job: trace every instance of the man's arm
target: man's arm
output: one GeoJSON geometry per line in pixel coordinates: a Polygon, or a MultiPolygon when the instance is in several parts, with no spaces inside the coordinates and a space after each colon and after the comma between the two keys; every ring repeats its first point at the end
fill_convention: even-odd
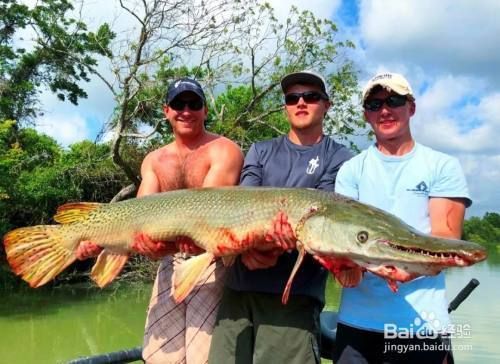
{"type": "Polygon", "coordinates": [[[439,161],[436,170],[438,173],[436,180],[432,185],[430,193],[429,208],[429,214],[431,226],[431,234],[438,236],[459,239],[461,239],[465,210],[471,203],[467,187],[465,176],[458,160],[448,156],[439,161]]]}
{"type": "MultiPolygon", "coordinates": [[[[152,259],[159,259],[172,252],[172,244],[166,242],[153,240],[145,234],[137,234],[131,247],[139,254],[145,255],[152,259]]],[[[141,165],[141,175],[142,179],[138,190],[137,197],[141,197],[161,192],[161,186],[154,168],[154,152],[152,152],[146,156],[141,165]]],[[[179,244],[182,245],[182,240],[179,244]]]]}
{"type": "Polygon", "coordinates": [[[233,142],[223,137],[218,143],[214,145],[210,151],[210,155],[211,159],[210,168],[204,179],[202,187],[232,186],[237,184],[240,177],[240,173],[243,163],[243,154],[238,146],[233,142]]]}
{"type": "Polygon", "coordinates": [[[339,146],[336,150],[334,150],[332,155],[330,156],[328,164],[323,174],[317,187],[318,189],[322,189],[330,191],[335,191],[336,182],[340,168],[347,161],[352,158],[352,154],[347,148],[343,146],[339,146]]]}
{"type": "MultiPolygon", "coordinates": [[[[276,264],[279,257],[288,248],[276,247],[276,249],[263,251],[260,251],[256,249],[251,249],[241,255],[241,262],[250,270],[270,268],[276,264]]],[[[244,163],[241,174],[240,185],[245,186],[262,186],[262,166],[259,153],[257,151],[256,146],[254,143],[250,148],[245,157],[244,163]]],[[[280,229],[287,229],[287,226],[280,226],[280,229]]],[[[279,235],[279,231],[274,232],[279,235]]]]}
{"type": "MultiPolygon", "coordinates": [[[[203,181],[202,187],[232,186],[238,183],[241,169],[243,162],[243,155],[240,148],[233,142],[226,138],[222,138],[209,150],[210,156],[210,167],[203,181]],[[224,155],[224,159],[220,157],[224,155]]],[[[175,241],[180,251],[192,254],[199,254],[204,251],[193,243],[195,242],[188,238],[180,237],[175,241]]]]}
{"type": "MultiPolygon", "coordinates": [[[[209,150],[211,162],[209,170],[203,181],[202,187],[232,186],[238,183],[241,169],[243,162],[243,155],[239,147],[233,142],[225,138],[222,139],[209,150]],[[224,159],[220,157],[224,155],[224,159]]],[[[183,237],[178,237],[176,240],[176,244],[179,250],[193,255],[202,253],[204,250],[195,245],[193,241],[189,238],[183,237]]]]}
{"type": "Polygon", "coordinates": [[[353,170],[353,163],[348,161],[341,166],[337,174],[335,184],[335,192],[354,199],[359,199],[359,183],[358,179],[353,170]]]}
{"type": "Polygon", "coordinates": [[[141,176],[142,180],[137,193],[137,197],[140,197],[156,193],[161,192],[161,187],[157,176],[154,170],[153,165],[153,156],[151,153],[146,156],[141,165],[141,176]]]}
{"type": "Polygon", "coordinates": [[[250,148],[245,157],[244,164],[241,173],[240,181],[240,185],[245,186],[262,186],[262,166],[259,154],[256,149],[256,145],[254,143],[250,148]]]}
{"type": "Polygon", "coordinates": [[[451,238],[460,239],[462,235],[463,222],[465,213],[465,199],[461,198],[451,198],[431,197],[429,203],[429,212],[431,227],[431,235],[451,238]]]}

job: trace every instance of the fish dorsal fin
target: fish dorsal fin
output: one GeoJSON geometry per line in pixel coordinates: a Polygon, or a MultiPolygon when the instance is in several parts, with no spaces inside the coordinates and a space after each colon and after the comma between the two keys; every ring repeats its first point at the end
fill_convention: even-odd
{"type": "Polygon", "coordinates": [[[286,284],[285,289],[282,296],[282,303],[285,304],[287,303],[291,289],[291,286],[294,278],[298,270],[302,263],[305,256],[306,252],[305,248],[298,241],[297,243],[298,257],[288,280],[286,284]]]}
{"type": "Polygon", "coordinates": [[[61,224],[66,224],[75,222],[80,221],[86,217],[87,217],[90,212],[98,208],[104,204],[101,203],[78,202],[74,203],[68,203],[58,207],[56,215],[54,217],[55,221],[61,224]]]}
{"type": "Polygon", "coordinates": [[[102,288],[109,284],[121,271],[123,267],[127,261],[130,256],[126,253],[117,253],[104,249],[99,255],[95,264],[92,269],[91,273],[91,277],[96,283],[100,288],[102,288]]]}
{"type": "Polygon", "coordinates": [[[213,253],[203,253],[201,254],[190,258],[179,265],[175,270],[172,278],[173,286],[173,296],[176,303],[180,303],[186,298],[196,285],[202,275],[208,268],[214,259],[213,253]]]}

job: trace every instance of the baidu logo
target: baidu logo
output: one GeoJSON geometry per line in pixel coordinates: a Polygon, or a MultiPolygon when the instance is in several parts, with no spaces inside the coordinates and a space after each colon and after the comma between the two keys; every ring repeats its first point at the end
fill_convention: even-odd
{"type": "Polygon", "coordinates": [[[443,327],[440,321],[433,312],[422,311],[413,321],[408,327],[399,327],[393,323],[388,323],[384,324],[384,339],[409,338],[417,338],[421,339],[426,338],[437,338],[440,333],[445,333],[452,338],[471,338],[471,324],[449,324],[443,327]]]}
{"type": "Polygon", "coordinates": [[[421,339],[428,338],[437,338],[440,331],[442,331],[441,323],[433,312],[422,311],[413,321],[408,327],[399,327],[393,323],[384,324],[384,339],[407,338],[417,338],[421,339]]]}

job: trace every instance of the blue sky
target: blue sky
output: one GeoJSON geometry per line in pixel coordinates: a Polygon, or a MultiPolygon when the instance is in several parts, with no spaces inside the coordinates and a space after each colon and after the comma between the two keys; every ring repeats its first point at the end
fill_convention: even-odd
{"type": "MultiPolygon", "coordinates": [[[[416,93],[417,113],[411,122],[413,134],[419,142],[457,157],[463,166],[474,202],[467,214],[481,216],[487,211],[500,212],[500,142],[500,86],[500,51],[497,38],[500,33],[500,23],[497,18],[500,13],[500,2],[495,0],[480,0],[472,3],[468,0],[361,0],[357,1],[326,0],[292,1],[270,0],[271,5],[275,8],[278,18],[284,19],[291,5],[312,11],[317,17],[328,17],[339,26],[340,36],[355,42],[356,48],[351,54],[359,71],[360,87],[375,73],[381,71],[392,71],[402,73],[407,77],[416,93]]],[[[53,136],[64,145],[86,138],[93,139],[113,110],[114,102],[110,93],[97,81],[85,86],[90,98],[81,102],[79,108],[59,102],[50,94],[42,95],[46,115],[39,121],[39,129],[53,136]]],[[[100,1],[99,8],[94,3],[95,10],[89,8],[93,21],[108,21],[102,8],[104,4],[100,1]]]]}

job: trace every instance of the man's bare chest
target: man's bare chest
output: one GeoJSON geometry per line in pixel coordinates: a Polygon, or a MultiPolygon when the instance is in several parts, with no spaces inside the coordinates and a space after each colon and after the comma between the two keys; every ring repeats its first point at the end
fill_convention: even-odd
{"type": "Polygon", "coordinates": [[[166,191],[176,189],[202,187],[205,178],[210,168],[210,159],[205,155],[198,151],[189,154],[183,157],[176,155],[170,155],[164,156],[157,161],[154,168],[159,181],[161,190],[166,191]]]}

